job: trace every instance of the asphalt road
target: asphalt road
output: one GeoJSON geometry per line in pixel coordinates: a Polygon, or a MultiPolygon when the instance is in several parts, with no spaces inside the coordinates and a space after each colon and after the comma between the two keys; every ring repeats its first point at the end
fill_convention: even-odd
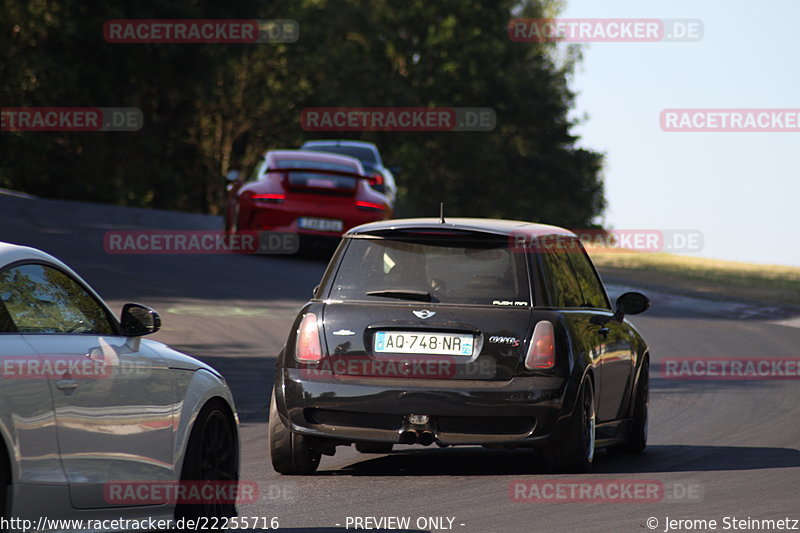
{"type": "MultiPolygon", "coordinates": [[[[341,447],[335,457],[324,457],[317,476],[283,477],[272,471],[266,448],[267,404],[273,377],[274,357],[283,344],[294,314],[318,282],[326,264],[320,260],[273,256],[227,255],[117,255],[104,252],[103,233],[113,229],[219,229],[220,218],[81,203],[0,196],[0,240],[42,248],[70,264],[118,310],[127,300],[145,303],[159,309],[165,327],[152,337],[215,365],[231,383],[241,418],[242,479],[258,482],[261,496],[258,503],[239,506],[241,516],[277,517],[282,528],[312,531],[344,531],[351,517],[411,517],[411,530],[464,532],[599,531],[632,532],[647,530],[658,520],[657,531],[664,531],[668,519],[717,520],[717,530],[726,530],[725,516],[741,519],[800,519],[800,391],[797,380],[741,381],[680,381],[653,377],[651,388],[650,445],[642,455],[599,453],[592,474],[577,476],[555,476],[543,473],[533,452],[454,448],[401,447],[391,455],[363,455],[341,447]],[[511,500],[508,487],[516,480],[611,482],[641,480],[664,487],[657,502],[603,503],[568,502],[520,503],[511,500]],[[439,530],[428,518],[445,517],[439,530]]],[[[744,318],[737,305],[683,301],[658,293],[649,312],[632,320],[650,343],[654,369],[664,357],[800,357],[800,329],[762,319],[744,318]]]]}

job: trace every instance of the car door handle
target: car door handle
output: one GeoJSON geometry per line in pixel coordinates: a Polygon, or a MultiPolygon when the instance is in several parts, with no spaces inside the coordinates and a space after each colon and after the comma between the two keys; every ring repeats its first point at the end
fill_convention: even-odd
{"type": "Polygon", "coordinates": [[[62,379],[55,382],[58,389],[65,391],[75,390],[78,386],[77,381],[73,379],[62,379]]]}

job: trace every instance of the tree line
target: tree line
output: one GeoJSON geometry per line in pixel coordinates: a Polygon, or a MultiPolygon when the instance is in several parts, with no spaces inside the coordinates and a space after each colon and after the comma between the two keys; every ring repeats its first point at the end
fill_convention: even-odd
{"type": "Polygon", "coordinates": [[[387,163],[399,166],[399,215],[437,215],[440,200],[446,203],[448,215],[504,217],[587,228],[605,209],[601,154],[578,146],[569,114],[574,97],[567,83],[580,57],[580,49],[547,43],[520,43],[508,39],[507,27],[510,19],[554,16],[559,8],[558,0],[484,2],[480,0],[296,0],[159,1],[2,0],[0,12],[0,91],[2,107],[134,107],[142,110],[143,127],[134,132],[0,132],[0,186],[43,196],[217,214],[222,209],[225,190],[223,176],[230,168],[249,170],[268,149],[296,147],[312,138],[362,139],[377,143],[387,163]],[[296,42],[245,44],[140,44],[107,42],[103,24],[116,19],[287,19],[297,21],[300,35],[296,42]],[[302,129],[300,116],[309,107],[493,108],[497,123],[492,131],[348,131],[313,132],[302,129]]]}

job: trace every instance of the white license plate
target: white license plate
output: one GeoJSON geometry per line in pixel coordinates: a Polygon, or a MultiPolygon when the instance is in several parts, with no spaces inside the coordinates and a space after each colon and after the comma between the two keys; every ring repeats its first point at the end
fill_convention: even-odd
{"type": "Polygon", "coordinates": [[[342,220],[305,217],[298,218],[298,227],[302,229],[308,229],[320,231],[342,231],[343,225],[342,220]]]}
{"type": "Polygon", "coordinates": [[[441,355],[453,355],[472,356],[474,339],[473,335],[411,332],[392,332],[380,331],[375,333],[374,344],[374,353],[407,353],[441,355]]]}

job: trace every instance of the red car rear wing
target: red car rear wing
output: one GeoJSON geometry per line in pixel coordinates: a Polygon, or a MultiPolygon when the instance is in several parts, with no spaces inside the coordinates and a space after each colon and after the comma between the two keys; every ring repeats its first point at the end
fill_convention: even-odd
{"type": "Polygon", "coordinates": [[[303,172],[319,174],[324,174],[349,177],[366,180],[373,184],[377,181],[373,176],[368,176],[353,172],[339,170],[301,167],[293,167],[291,168],[284,168],[268,169],[265,173],[284,173],[286,174],[296,172],[303,172]]]}

